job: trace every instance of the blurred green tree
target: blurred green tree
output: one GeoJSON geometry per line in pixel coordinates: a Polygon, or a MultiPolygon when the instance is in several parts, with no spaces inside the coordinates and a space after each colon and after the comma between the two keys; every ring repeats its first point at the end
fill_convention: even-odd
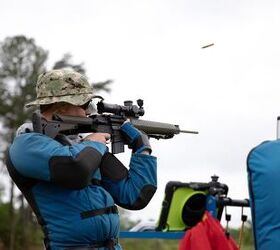
{"type": "MultiPolygon", "coordinates": [[[[0,43],[0,100],[1,104],[0,109],[0,120],[3,126],[4,133],[1,133],[2,142],[10,143],[15,134],[17,127],[28,119],[31,114],[24,109],[24,104],[34,98],[35,96],[34,88],[32,84],[36,80],[37,76],[45,70],[45,63],[48,55],[47,51],[36,45],[33,39],[29,39],[24,36],[17,36],[13,37],[9,37],[0,43]]],[[[9,249],[14,249],[15,243],[16,218],[14,210],[14,184],[11,180],[10,191],[9,213],[10,221],[10,234],[9,249]]],[[[22,229],[24,234],[26,230],[26,224],[22,229]]]]}

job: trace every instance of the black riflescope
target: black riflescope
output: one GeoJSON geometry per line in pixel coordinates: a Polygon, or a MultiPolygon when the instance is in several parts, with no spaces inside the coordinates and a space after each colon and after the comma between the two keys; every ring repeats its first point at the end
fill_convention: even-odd
{"type": "Polygon", "coordinates": [[[105,103],[102,101],[98,102],[97,105],[97,111],[99,114],[106,113],[110,113],[118,115],[124,115],[128,117],[136,117],[143,116],[145,112],[144,111],[143,104],[143,100],[140,99],[136,101],[138,105],[133,105],[133,102],[131,101],[126,101],[125,100],[124,105],[112,104],[105,103]]]}

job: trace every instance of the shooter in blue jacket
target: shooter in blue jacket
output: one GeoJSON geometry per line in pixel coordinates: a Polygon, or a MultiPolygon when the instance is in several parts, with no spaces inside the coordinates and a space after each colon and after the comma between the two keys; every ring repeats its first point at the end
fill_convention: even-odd
{"type": "MultiPolygon", "coordinates": [[[[45,236],[44,242],[47,250],[67,250],[122,249],[117,240],[120,226],[118,211],[115,204],[128,209],[135,210],[144,208],[148,204],[156,190],[156,158],[150,155],[151,149],[147,136],[139,131],[131,123],[127,122],[122,125],[121,130],[132,148],[132,153],[128,170],[113,154],[109,153],[105,143],[111,138],[108,133],[92,133],[81,139],[78,135],[70,136],[60,135],[53,139],[45,135],[33,132],[31,124],[25,124],[19,128],[17,135],[9,149],[7,156],[7,167],[10,175],[24,195],[37,217],[38,221],[42,228],[45,236]]],[[[39,76],[36,86],[37,99],[25,106],[29,107],[36,105],[40,107],[41,114],[48,120],[52,119],[53,114],[69,115],[83,117],[87,116],[87,107],[93,96],[93,90],[84,76],[72,70],[62,69],[47,72],[39,76]]]]}

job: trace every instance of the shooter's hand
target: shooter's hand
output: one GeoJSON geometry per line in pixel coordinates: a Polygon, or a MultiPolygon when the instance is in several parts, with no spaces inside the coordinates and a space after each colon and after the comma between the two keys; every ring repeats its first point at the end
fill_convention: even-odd
{"type": "Polygon", "coordinates": [[[139,153],[150,154],[152,151],[149,140],[148,136],[144,133],[140,131],[136,128],[129,122],[125,122],[120,128],[123,135],[124,136],[129,147],[132,148],[132,152],[135,153],[139,153]]]}
{"type": "Polygon", "coordinates": [[[84,140],[89,141],[95,141],[100,142],[105,144],[109,142],[110,138],[110,134],[106,133],[93,133],[87,136],[82,140],[86,141],[84,140]]]}

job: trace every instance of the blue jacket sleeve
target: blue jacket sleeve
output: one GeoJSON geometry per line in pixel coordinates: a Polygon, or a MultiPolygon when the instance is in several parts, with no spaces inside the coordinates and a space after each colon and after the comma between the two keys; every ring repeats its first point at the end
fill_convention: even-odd
{"type": "Polygon", "coordinates": [[[108,161],[107,164],[102,164],[101,172],[102,174],[102,184],[105,189],[111,194],[117,204],[127,209],[136,210],[144,208],[149,202],[153,196],[156,190],[157,186],[157,162],[156,157],[149,155],[134,153],[136,154],[132,154],[128,171],[119,161],[108,161]],[[110,173],[106,173],[105,169],[111,169],[110,173]]]}
{"type": "Polygon", "coordinates": [[[88,185],[93,174],[99,166],[103,155],[106,151],[106,145],[98,142],[86,141],[70,146],[64,146],[58,142],[44,135],[36,133],[28,133],[17,136],[15,139],[9,150],[9,157],[13,166],[18,173],[26,177],[53,182],[68,188],[76,189],[80,189],[88,185]]]}

